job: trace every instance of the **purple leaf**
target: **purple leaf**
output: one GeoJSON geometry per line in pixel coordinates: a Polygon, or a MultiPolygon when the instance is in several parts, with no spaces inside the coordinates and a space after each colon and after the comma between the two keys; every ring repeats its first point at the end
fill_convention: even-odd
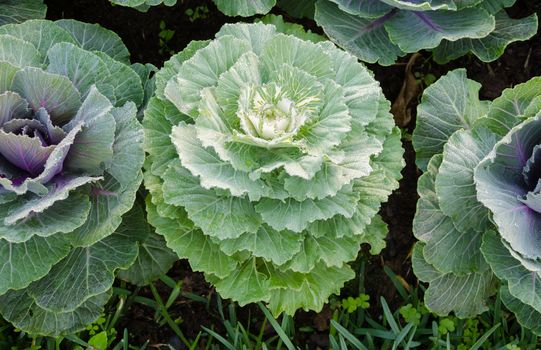
{"type": "Polygon", "coordinates": [[[55,148],[55,146],[50,146],[44,147],[40,139],[34,137],[30,137],[26,135],[19,135],[12,133],[7,133],[0,129],[0,154],[4,156],[10,163],[34,176],[36,176],[41,173],[44,169],[45,164],[50,155],[55,148]]]}

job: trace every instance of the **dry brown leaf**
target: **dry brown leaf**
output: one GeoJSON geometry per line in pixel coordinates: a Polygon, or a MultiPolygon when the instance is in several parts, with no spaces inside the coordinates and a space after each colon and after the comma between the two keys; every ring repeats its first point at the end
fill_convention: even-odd
{"type": "Polygon", "coordinates": [[[405,78],[398,96],[391,106],[391,113],[393,114],[396,125],[400,127],[404,127],[408,125],[412,118],[412,101],[416,100],[421,91],[421,87],[419,83],[412,72],[412,69],[417,59],[420,55],[419,53],[415,53],[410,58],[405,69],[405,78]]]}

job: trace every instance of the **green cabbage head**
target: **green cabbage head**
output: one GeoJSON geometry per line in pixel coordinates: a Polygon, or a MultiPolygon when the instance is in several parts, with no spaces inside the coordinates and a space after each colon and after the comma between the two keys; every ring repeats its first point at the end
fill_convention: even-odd
{"type": "Polygon", "coordinates": [[[97,318],[109,297],[115,270],[128,268],[136,259],[138,251],[137,239],[124,233],[113,234],[121,223],[121,216],[132,208],[142,177],[141,167],[144,159],[142,127],[136,118],[137,109],[143,102],[144,96],[141,77],[129,66],[129,53],[117,35],[100,27],[71,20],[52,21],[32,20],[19,24],[9,24],[0,27],[0,314],[18,328],[33,334],[56,335],[78,331],[97,318]]]}
{"type": "Polygon", "coordinates": [[[430,283],[424,298],[428,307],[440,315],[454,311],[458,317],[470,317],[485,311],[490,298],[498,291],[503,303],[516,315],[519,322],[541,336],[541,202],[540,198],[541,168],[541,79],[537,77],[506,91],[492,102],[480,101],[478,97],[479,84],[466,78],[466,70],[460,69],[449,73],[426,90],[418,110],[418,119],[413,141],[417,154],[417,163],[425,172],[419,179],[418,189],[420,197],[414,221],[414,232],[420,242],[416,244],[413,255],[413,268],[419,279],[430,283]]]}
{"type": "Polygon", "coordinates": [[[292,315],[298,308],[320,310],[330,294],[338,291],[344,282],[354,277],[354,273],[346,263],[356,258],[361,243],[369,242],[374,254],[383,248],[386,226],[377,214],[381,204],[397,186],[403,164],[399,130],[395,128],[388,103],[370,72],[353,57],[328,42],[315,43],[302,38],[278,32],[274,25],[257,24],[225,24],[212,41],[195,41],[165,64],[156,79],[156,96],[150,101],[144,120],[146,150],[149,154],[144,183],[152,195],[147,199],[148,220],[181,258],[187,258],[194,270],[201,271],[223,296],[243,303],[266,301],[275,314],[286,312],[292,315]]]}

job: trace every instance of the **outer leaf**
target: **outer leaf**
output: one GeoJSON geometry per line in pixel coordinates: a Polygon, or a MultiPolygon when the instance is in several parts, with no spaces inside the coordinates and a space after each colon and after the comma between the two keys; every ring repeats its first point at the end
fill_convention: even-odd
{"type": "Polygon", "coordinates": [[[73,37],[80,47],[88,51],[96,51],[103,52],[114,59],[124,63],[129,64],[129,52],[119,36],[115,33],[96,24],[89,24],[70,19],[63,19],[54,22],[59,26],[69,32],[73,37]]]}
{"type": "Polygon", "coordinates": [[[328,296],[339,291],[347,280],[354,278],[354,273],[349,266],[345,265],[338,267],[327,268],[321,265],[309,274],[305,275],[297,275],[298,281],[294,282],[301,285],[299,288],[283,287],[277,290],[273,290],[269,303],[269,308],[274,315],[278,315],[283,312],[293,315],[297,309],[312,310],[319,312],[328,300],[328,296]]]}
{"type": "Polygon", "coordinates": [[[182,206],[186,209],[189,217],[208,235],[218,237],[223,239],[228,238],[235,238],[246,232],[256,233],[262,223],[260,217],[256,212],[248,199],[236,197],[218,195],[212,190],[207,190],[201,187],[197,178],[193,177],[186,169],[182,167],[178,161],[175,161],[164,175],[164,198],[166,202],[173,205],[182,206]]]}
{"type": "Polygon", "coordinates": [[[63,76],[47,73],[39,69],[26,67],[15,74],[13,81],[12,90],[25,97],[32,109],[36,112],[42,107],[46,109],[55,125],[60,125],[68,121],[74,116],[81,105],[81,96],[70,80],[63,76]]]}
{"type": "Polygon", "coordinates": [[[146,216],[143,208],[137,202],[129,213],[125,215],[121,224],[115,234],[125,236],[125,240],[137,240],[139,247],[139,252],[134,264],[129,267],[129,269],[119,271],[117,277],[139,286],[143,286],[148,284],[167,272],[178,258],[176,254],[171,249],[167,248],[164,237],[155,233],[154,230],[145,220],[146,216]]]}
{"type": "Polygon", "coordinates": [[[535,101],[539,102],[538,98],[541,87],[541,77],[535,77],[527,82],[518,85],[512,88],[506,89],[502,92],[502,95],[493,101],[488,112],[486,119],[483,119],[483,124],[487,126],[490,130],[502,137],[508,133],[513,127],[520,123],[528,108],[535,101]]]}
{"type": "Polygon", "coordinates": [[[418,108],[417,126],[413,134],[413,144],[416,151],[416,163],[422,169],[426,169],[429,159],[435,154],[442,152],[443,146],[454,132],[461,128],[470,129],[475,121],[486,113],[487,104],[479,100],[478,95],[481,84],[466,78],[466,70],[458,69],[447,74],[425,90],[421,103],[418,108]]]}
{"type": "Polygon", "coordinates": [[[377,62],[382,65],[390,65],[394,63],[399,56],[405,55],[400,48],[391,42],[387,33],[383,25],[391,18],[395,16],[395,12],[391,12],[377,19],[367,19],[341,11],[338,6],[327,0],[318,0],[316,4],[315,19],[318,25],[322,26],[326,34],[341,47],[347,50],[364,61],[371,63],[377,62]]]}
{"type": "Polygon", "coordinates": [[[352,191],[352,185],[347,185],[333,197],[327,197],[320,200],[307,199],[301,202],[295,200],[290,198],[283,201],[266,198],[263,198],[256,206],[257,212],[261,214],[263,221],[275,229],[280,230],[288,229],[296,232],[300,232],[306,228],[311,223],[317,220],[324,220],[329,219],[338,214],[351,218],[355,210],[355,205],[358,200],[358,194],[352,191]]]}
{"type": "Polygon", "coordinates": [[[262,272],[258,271],[257,260],[255,257],[245,262],[229,275],[223,279],[214,282],[217,291],[225,298],[235,298],[235,300],[239,300],[239,305],[243,306],[249,303],[259,301],[268,301],[270,297],[269,288],[270,286],[268,276],[262,272]]]}
{"type": "Polygon", "coordinates": [[[4,0],[0,5],[0,26],[10,23],[16,23],[23,22],[26,20],[34,18],[44,18],[47,10],[47,6],[39,1],[31,0],[4,0]]]}
{"type": "Polygon", "coordinates": [[[35,214],[26,220],[21,221],[13,225],[6,226],[3,222],[6,217],[11,213],[11,209],[18,206],[17,202],[13,202],[0,205],[0,218],[2,222],[0,226],[0,234],[1,238],[14,243],[24,242],[31,238],[35,234],[46,237],[58,233],[68,233],[79,227],[86,221],[90,208],[90,203],[86,195],[73,193],[65,200],[57,202],[47,209],[40,213],[35,214]]]}
{"type": "Polygon", "coordinates": [[[13,243],[0,239],[0,259],[2,262],[0,269],[0,295],[4,294],[7,290],[12,289],[17,290],[26,287],[32,282],[41,278],[47,274],[53,265],[57,263],[69,253],[70,247],[67,241],[61,237],[53,236],[48,238],[36,237],[22,243],[13,243]]]}
{"type": "Polygon", "coordinates": [[[102,312],[104,306],[109,299],[111,295],[110,291],[93,297],[89,299],[82,305],[75,310],[63,313],[57,313],[49,311],[37,305],[33,299],[27,294],[25,290],[20,291],[11,291],[0,297],[0,311],[5,318],[12,323],[19,329],[32,334],[50,336],[56,336],[72,334],[85,329],[86,326],[96,320],[102,312]]]}
{"type": "Polygon", "coordinates": [[[134,262],[138,251],[137,242],[130,237],[119,235],[112,235],[89,247],[73,249],[66,258],[54,266],[47,276],[40,280],[31,284],[25,291],[33,298],[36,305],[54,313],[63,313],[74,311],[91,298],[107,292],[112,286],[114,279],[114,271],[120,268],[125,269],[134,262]]]}
{"type": "Polygon", "coordinates": [[[473,177],[474,169],[481,160],[489,153],[496,142],[497,137],[485,128],[476,128],[470,131],[460,130],[451,135],[444,147],[443,158],[435,184],[440,207],[444,214],[452,218],[454,226],[459,230],[464,232],[471,230],[481,232],[486,230],[489,224],[488,217],[488,211],[477,199],[477,195],[473,177]]]}
{"type": "Polygon", "coordinates": [[[198,271],[203,271],[221,277],[226,277],[237,268],[237,261],[227,255],[220,250],[219,246],[212,242],[208,236],[203,235],[201,231],[193,227],[193,225],[186,216],[175,219],[171,219],[159,216],[154,206],[147,197],[146,203],[148,214],[148,222],[156,228],[156,232],[164,236],[168,247],[172,249],[179,257],[188,259],[193,270],[198,271]]]}
{"type": "Polygon", "coordinates": [[[395,43],[405,52],[415,52],[422,49],[433,48],[439,45],[443,39],[454,41],[464,38],[483,38],[490,34],[495,28],[495,18],[483,9],[473,7],[457,11],[428,11],[424,12],[416,11],[399,11],[396,16],[385,24],[385,28],[389,35],[390,40],[395,43]]]}
{"type": "Polygon", "coordinates": [[[537,335],[541,337],[541,313],[540,313],[528,305],[523,303],[518,299],[512,296],[507,286],[503,285],[500,290],[500,296],[505,306],[510,310],[516,315],[518,321],[522,326],[527,328],[537,335]]]}
{"type": "Polygon", "coordinates": [[[238,0],[234,1],[224,0],[213,0],[219,10],[228,16],[237,16],[248,17],[252,16],[256,14],[265,14],[269,12],[276,3],[276,0],[238,0]]]}
{"type": "Polygon", "coordinates": [[[538,23],[536,14],[520,19],[513,19],[508,16],[504,10],[495,15],[495,29],[490,34],[483,38],[477,39],[472,39],[466,38],[455,41],[450,41],[444,40],[439,46],[434,49],[434,60],[440,64],[444,64],[450,61],[466,54],[471,51],[474,54],[481,60],[485,62],[490,62],[495,60],[502,55],[509,44],[516,41],[529,40],[537,31],[538,23]]]}
{"type": "Polygon", "coordinates": [[[46,20],[29,20],[19,24],[11,24],[0,27],[0,34],[7,34],[18,38],[31,44],[39,51],[40,55],[38,56],[41,60],[41,62],[45,62],[48,50],[55,44],[59,42],[65,42],[75,44],[75,42],[70,34],[50,21],[46,20]]]}
{"type": "Polygon", "coordinates": [[[248,251],[253,255],[277,265],[282,265],[302,249],[302,245],[303,235],[301,234],[289,231],[277,231],[263,224],[256,233],[245,233],[239,237],[234,239],[228,239],[217,242],[224,253],[231,255],[243,250],[248,251]]]}
{"type": "MultiPolygon", "coordinates": [[[[0,60],[17,68],[28,67],[40,67],[42,60],[42,58],[39,52],[33,45],[10,35],[1,34],[0,37],[0,60]]],[[[9,88],[11,85],[4,84],[9,88]]]]}
{"type": "Polygon", "coordinates": [[[531,271],[525,268],[521,262],[514,258],[506,247],[502,244],[501,240],[494,231],[490,231],[484,235],[482,249],[483,254],[497,277],[507,282],[509,293],[523,303],[541,313],[541,274],[537,271],[531,271]]]}
{"type": "Polygon", "coordinates": [[[447,315],[453,310],[457,317],[464,318],[471,317],[488,310],[487,303],[488,298],[495,293],[495,283],[496,281],[490,271],[482,273],[471,273],[463,276],[459,276],[452,274],[443,274],[436,270],[425,261],[423,254],[423,243],[417,243],[414,248],[412,262],[415,273],[422,281],[429,282],[430,285],[425,294],[425,301],[428,308],[439,315],[447,315]]]}

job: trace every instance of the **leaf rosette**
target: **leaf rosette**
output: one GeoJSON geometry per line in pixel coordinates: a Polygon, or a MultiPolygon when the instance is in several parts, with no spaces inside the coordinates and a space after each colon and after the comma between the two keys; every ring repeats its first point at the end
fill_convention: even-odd
{"type": "Polygon", "coordinates": [[[151,195],[147,199],[148,219],[179,257],[188,259],[193,269],[202,272],[223,296],[245,304],[257,301],[266,301],[275,314],[286,312],[292,315],[298,308],[320,310],[330,294],[338,291],[344,282],[354,277],[354,273],[346,263],[356,258],[361,242],[371,243],[373,254],[383,249],[386,226],[377,214],[380,205],[398,185],[403,164],[399,130],[394,126],[388,103],[370,72],[352,56],[338,49],[330,42],[314,42],[303,39],[315,37],[294,29],[300,37],[279,33],[274,25],[257,24],[225,24],[212,41],[195,41],[165,64],[156,79],[156,96],[150,102],[143,121],[148,159],[145,168],[145,184],[151,195]]]}
{"type": "Polygon", "coordinates": [[[420,197],[414,222],[414,233],[421,242],[416,245],[413,257],[414,270],[420,279],[431,284],[425,296],[429,308],[443,315],[453,310],[459,317],[470,317],[486,310],[486,302],[495,292],[499,281],[501,298],[522,324],[541,335],[539,324],[541,317],[541,265],[539,185],[541,178],[541,164],[538,160],[541,141],[541,80],[536,78],[503,92],[502,96],[490,103],[478,99],[479,84],[466,78],[465,70],[456,70],[443,77],[426,90],[418,110],[418,122],[413,141],[417,152],[417,164],[426,171],[419,180],[418,188],[420,197]]]}
{"type": "Polygon", "coordinates": [[[116,270],[128,268],[137,258],[138,241],[121,230],[114,234],[121,223],[123,214],[132,208],[136,193],[142,181],[142,164],[144,159],[142,127],[136,117],[138,108],[144,101],[142,78],[146,67],[129,64],[129,53],[117,35],[100,27],[71,20],[52,21],[33,20],[18,24],[0,26],[0,262],[0,313],[18,328],[33,334],[58,335],[80,330],[99,316],[103,306],[108,299],[116,270]]]}

